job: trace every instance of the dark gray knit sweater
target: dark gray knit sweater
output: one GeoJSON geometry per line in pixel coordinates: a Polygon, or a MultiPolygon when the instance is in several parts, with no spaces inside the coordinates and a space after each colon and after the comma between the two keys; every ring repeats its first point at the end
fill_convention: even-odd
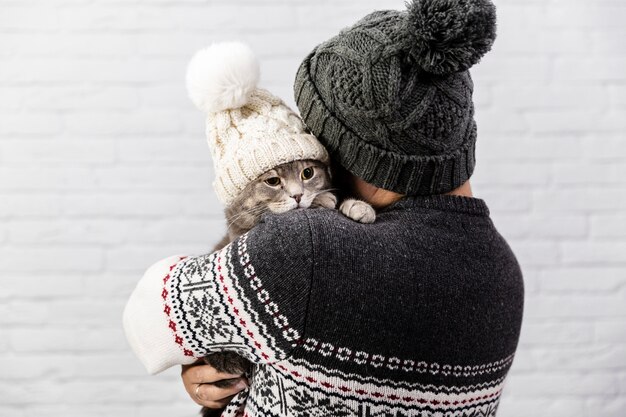
{"type": "MultiPolygon", "coordinates": [[[[511,365],[519,337],[523,304],[523,285],[520,270],[512,251],[494,227],[483,200],[451,196],[406,198],[379,213],[374,225],[356,223],[329,209],[302,210],[266,217],[260,225],[218,253],[172,261],[169,268],[152,268],[152,280],[162,282],[163,291],[149,297],[163,297],[165,324],[169,327],[171,342],[182,354],[176,358],[158,358],[160,362],[181,363],[180,357],[200,357],[214,351],[233,350],[255,363],[250,389],[238,396],[224,413],[228,415],[267,416],[494,416],[507,371],[511,365]]],[[[150,330],[140,328],[141,317],[131,318],[131,343],[150,343],[150,330]]],[[[147,367],[153,358],[142,358],[147,367]]]]}

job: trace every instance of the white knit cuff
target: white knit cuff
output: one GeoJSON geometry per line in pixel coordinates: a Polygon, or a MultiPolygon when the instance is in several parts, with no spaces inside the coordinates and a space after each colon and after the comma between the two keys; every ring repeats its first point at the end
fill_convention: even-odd
{"type": "Polygon", "coordinates": [[[195,362],[196,357],[185,355],[181,346],[176,343],[169,326],[169,321],[164,311],[164,304],[162,295],[163,287],[163,279],[169,274],[171,267],[185,257],[177,256],[172,256],[157,262],[148,269],[129,298],[123,314],[123,325],[127,339],[133,350],[150,374],[155,374],[175,365],[189,364],[195,362]]]}

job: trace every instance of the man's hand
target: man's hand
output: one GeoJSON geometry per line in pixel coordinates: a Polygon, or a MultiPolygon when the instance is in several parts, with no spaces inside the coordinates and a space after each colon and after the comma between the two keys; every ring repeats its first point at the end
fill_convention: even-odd
{"type": "Polygon", "coordinates": [[[220,373],[214,368],[199,361],[197,364],[187,365],[183,365],[181,375],[186,390],[192,399],[198,404],[208,408],[217,409],[225,408],[235,395],[248,386],[245,376],[234,374],[220,373]],[[218,387],[214,383],[225,379],[232,380],[233,383],[226,387],[218,387]]]}

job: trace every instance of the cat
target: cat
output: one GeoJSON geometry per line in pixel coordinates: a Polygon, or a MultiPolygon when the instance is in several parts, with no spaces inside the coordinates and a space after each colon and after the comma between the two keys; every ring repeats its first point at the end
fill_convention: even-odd
{"type": "MultiPolygon", "coordinates": [[[[300,160],[279,165],[267,171],[255,180],[248,184],[229,206],[225,208],[225,216],[228,223],[227,233],[219,243],[212,250],[220,250],[258,224],[265,213],[282,213],[296,209],[319,208],[336,208],[337,200],[332,188],[330,167],[320,161],[310,160],[300,160]]],[[[240,375],[249,373],[251,365],[247,360],[232,352],[221,352],[204,356],[203,361],[221,372],[240,375]]],[[[338,209],[349,218],[364,223],[374,223],[376,215],[374,209],[368,204],[362,201],[353,199],[345,199],[338,209]]],[[[203,407],[201,413],[203,417],[215,417],[221,415],[222,410],[203,407]]],[[[212,384],[218,387],[227,387],[237,382],[239,378],[216,381],[212,384]]]]}

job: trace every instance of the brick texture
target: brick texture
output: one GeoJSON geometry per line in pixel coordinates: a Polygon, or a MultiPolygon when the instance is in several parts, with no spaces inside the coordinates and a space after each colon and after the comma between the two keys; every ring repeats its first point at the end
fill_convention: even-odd
{"type": "MultiPolygon", "coordinates": [[[[374,9],[403,8],[402,0],[147,0],[0,0],[0,416],[194,416],[198,407],[187,398],[175,368],[158,377],[148,377],[126,345],[120,322],[124,302],[142,272],[153,261],[174,253],[206,252],[225,230],[220,207],[210,189],[212,165],[203,135],[203,118],[186,98],[183,77],[187,61],[195,50],[215,40],[241,39],[250,43],[262,59],[262,84],[293,104],[291,83],[300,60],[313,46],[374,9]]],[[[626,75],[626,3],[622,0],[497,0],[500,34],[493,50],[473,72],[479,133],[474,190],[490,204],[494,221],[518,255],[526,278],[527,302],[521,345],[500,406],[500,417],[622,417],[626,415],[626,75]]]]}

